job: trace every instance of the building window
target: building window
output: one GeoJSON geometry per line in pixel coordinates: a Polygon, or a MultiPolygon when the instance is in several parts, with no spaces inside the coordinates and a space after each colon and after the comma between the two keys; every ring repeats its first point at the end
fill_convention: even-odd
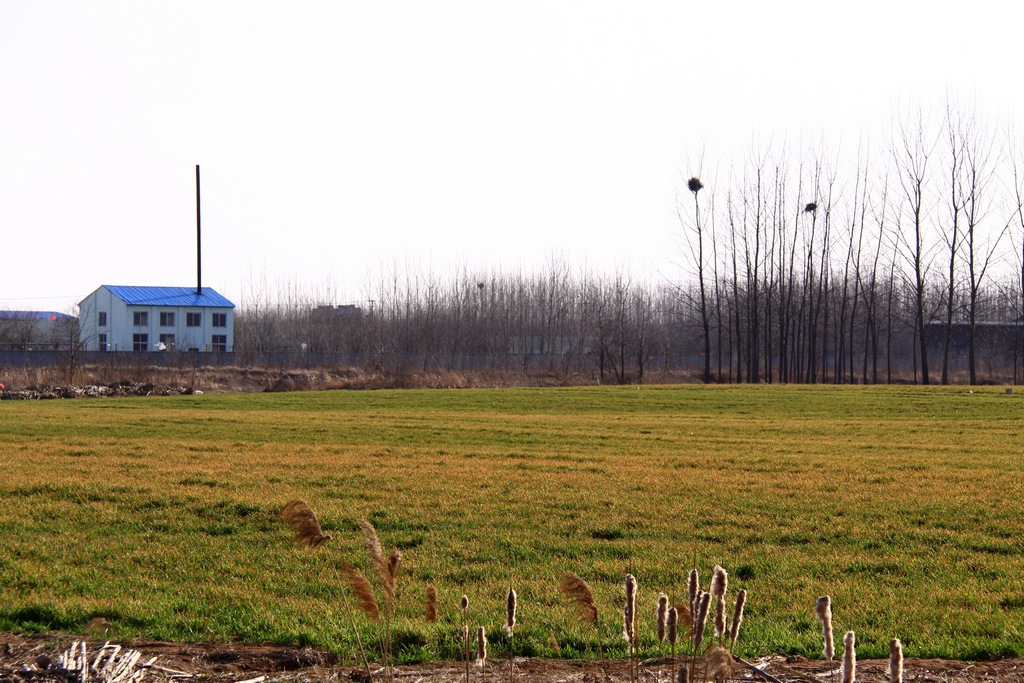
{"type": "Polygon", "coordinates": [[[175,344],[175,334],[159,334],[159,341],[163,348],[160,350],[167,349],[173,349],[175,344]]]}
{"type": "Polygon", "coordinates": [[[186,312],[186,327],[201,327],[202,323],[202,314],[198,312],[186,312]]]}
{"type": "Polygon", "coordinates": [[[222,328],[227,327],[226,318],[227,317],[225,313],[212,313],[212,326],[222,328]]]}
{"type": "Polygon", "coordinates": [[[107,312],[98,312],[98,327],[105,327],[107,324],[107,312]]]}
{"type": "Polygon", "coordinates": [[[175,324],[175,316],[174,312],[160,312],[160,326],[165,327],[173,327],[175,324]]]}
{"type": "Polygon", "coordinates": [[[133,326],[148,326],[148,312],[144,311],[134,311],[133,314],[133,326]]]}
{"type": "Polygon", "coordinates": [[[133,334],[133,351],[144,351],[148,350],[148,334],[137,334],[133,334]]]}
{"type": "Polygon", "coordinates": [[[214,352],[227,352],[227,335],[212,335],[211,340],[212,342],[211,347],[214,352]]]}
{"type": "MultiPolygon", "coordinates": [[[[98,350],[104,352],[108,350],[107,334],[98,334],[98,350]]],[[[100,315],[105,315],[104,313],[100,315]]]]}

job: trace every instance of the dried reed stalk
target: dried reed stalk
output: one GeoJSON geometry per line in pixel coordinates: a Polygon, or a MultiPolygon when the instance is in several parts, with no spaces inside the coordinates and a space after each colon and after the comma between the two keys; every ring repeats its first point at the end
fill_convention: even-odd
{"type": "Polygon", "coordinates": [[[889,679],[890,683],[903,683],[903,654],[901,641],[897,638],[890,640],[889,647],[890,654],[889,659],[889,679]]]}
{"type": "Polygon", "coordinates": [[[831,662],[834,657],[834,642],[832,624],[832,618],[831,601],[830,596],[825,595],[819,598],[816,604],[816,614],[822,625],[822,634],[824,642],[824,646],[823,653],[826,660],[831,662]]]}
{"type": "MultiPolygon", "coordinates": [[[[358,523],[364,535],[364,541],[373,566],[381,581],[382,587],[389,598],[393,597],[394,582],[392,577],[391,558],[385,558],[375,529],[371,523],[365,519],[359,519],[358,523]]],[[[401,557],[399,553],[397,560],[400,561],[401,557]]],[[[397,562],[394,569],[397,573],[397,562]]]]}
{"type": "Polygon", "coordinates": [[[738,639],[739,630],[743,620],[745,603],[747,598],[747,593],[746,589],[741,589],[736,598],[734,612],[729,635],[730,643],[734,647],[738,639]]]}
{"type": "Polygon", "coordinates": [[[847,631],[843,639],[844,651],[842,667],[842,683],[855,683],[856,677],[856,662],[855,635],[854,631],[847,631]]]}
{"type": "Polygon", "coordinates": [[[427,586],[426,593],[425,616],[426,620],[430,623],[437,623],[437,591],[435,586],[431,584],[427,586]]]}
{"type": "Polygon", "coordinates": [[[280,517],[293,529],[295,542],[314,548],[318,548],[333,537],[323,532],[315,514],[309,506],[302,500],[297,499],[287,502],[280,512],[280,517]]]}
{"type": "Polygon", "coordinates": [[[598,620],[598,607],[592,589],[581,577],[571,573],[565,573],[559,585],[558,590],[566,595],[576,603],[580,616],[584,620],[596,624],[598,620]]]}
{"type": "Polygon", "coordinates": [[[678,609],[674,606],[669,608],[666,617],[666,636],[671,648],[673,656],[678,636],[678,609]]]}
{"type": "Polygon", "coordinates": [[[395,584],[402,559],[402,552],[396,548],[390,554],[388,558],[388,569],[389,583],[393,589],[395,584]]]}

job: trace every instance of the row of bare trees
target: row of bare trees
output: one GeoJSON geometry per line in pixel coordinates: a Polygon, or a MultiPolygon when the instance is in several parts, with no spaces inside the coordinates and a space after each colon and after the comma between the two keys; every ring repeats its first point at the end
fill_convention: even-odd
{"type": "Polygon", "coordinates": [[[904,380],[906,363],[899,359],[910,337],[910,380],[933,384],[935,362],[940,364],[939,382],[948,383],[962,370],[971,384],[993,377],[994,367],[1011,367],[1016,378],[1019,360],[1024,281],[1023,149],[1011,134],[993,134],[971,114],[951,105],[934,125],[920,115],[897,126],[883,154],[872,156],[863,145],[847,167],[821,147],[794,156],[787,151],[761,150],[714,182],[694,176],[686,185],[694,200],[682,197],[679,212],[689,270],[698,287],[688,300],[698,311],[704,346],[718,349],[705,357],[704,381],[869,382],[904,380]]]}
{"type": "MultiPolygon", "coordinates": [[[[706,290],[708,336],[700,310],[700,288],[634,281],[626,274],[607,276],[575,272],[559,263],[538,274],[461,273],[445,279],[394,275],[377,283],[373,298],[355,306],[325,306],[312,299],[254,309],[243,308],[236,320],[236,352],[242,363],[260,365],[357,366],[389,373],[492,370],[521,375],[544,375],[570,381],[613,383],[700,380],[708,371],[712,382],[823,382],[862,383],[923,381],[916,328],[917,308],[913,283],[898,275],[893,261],[855,253],[846,272],[815,266],[814,276],[788,264],[792,246],[787,243],[783,277],[767,275],[758,294],[745,282],[728,276],[710,280],[706,290]],[[868,263],[861,273],[853,268],[858,258],[868,263]]],[[[987,328],[977,344],[979,380],[1006,381],[1017,373],[1021,351],[1020,327],[1015,324],[1017,309],[1006,304],[1020,298],[1020,289],[1007,281],[980,289],[975,301],[980,319],[1004,322],[987,328]]],[[[946,289],[937,283],[923,293],[929,330],[941,329],[946,289]]],[[[951,381],[962,381],[967,365],[963,329],[954,327],[949,365],[951,381]]],[[[954,306],[965,310],[970,300],[966,293],[955,298],[954,306]]],[[[748,266],[737,256],[737,273],[748,266]]],[[[812,224],[815,218],[802,214],[800,219],[812,224]]]]}
{"type": "Polygon", "coordinates": [[[855,383],[1016,381],[1021,372],[1024,300],[1024,150],[1011,134],[994,134],[971,113],[951,105],[932,122],[922,114],[902,121],[877,154],[865,143],[850,157],[819,145],[805,150],[761,149],[727,169],[698,168],[679,200],[682,269],[678,277],[638,281],[626,273],[577,272],[557,260],[538,272],[459,272],[440,277],[394,271],[368,286],[365,300],[356,306],[324,306],[332,295],[304,296],[285,286],[285,298],[270,305],[262,287],[253,289],[236,320],[235,349],[249,363],[357,364],[392,372],[491,369],[615,383],[692,379],[715,382],[855,383]]]}

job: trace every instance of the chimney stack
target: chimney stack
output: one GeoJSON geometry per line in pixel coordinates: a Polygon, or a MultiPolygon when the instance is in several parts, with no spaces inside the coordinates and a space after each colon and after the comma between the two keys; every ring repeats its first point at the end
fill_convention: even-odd
{"type": "Polygon", "coordinates": [[[201,222],[200,199],[200,167],[197,163],[196,168],[196,215],[197,237],[197,281],[196,294],[201,296],[203,294],[201,280],[201,222]]]}

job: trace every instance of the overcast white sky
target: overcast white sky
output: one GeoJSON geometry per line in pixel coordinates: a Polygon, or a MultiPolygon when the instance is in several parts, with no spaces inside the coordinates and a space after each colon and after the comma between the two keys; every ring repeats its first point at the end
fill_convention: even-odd
{"type": "Polygon", "coordinates": [[[557,258],[605,272],[621,267],[637,277],[671,277],[677,269],[675,200],[699,151],[729,163],[755,140],[818,136],[852,141],[902,106],[966,95],[997,117],[1021,113],[1024,9],[1013,2],[657,2],[545,1],[304,2],[0,0],[0,307],[66,311],[101,284],[191,286],[195,285],[195,164],[202,165],[203,282],[242,305],[253,281],[290,287],[342,302],[362,300],[372,274],[393,266],[442,275],[455,269],[534,268],[557,258]]]}

